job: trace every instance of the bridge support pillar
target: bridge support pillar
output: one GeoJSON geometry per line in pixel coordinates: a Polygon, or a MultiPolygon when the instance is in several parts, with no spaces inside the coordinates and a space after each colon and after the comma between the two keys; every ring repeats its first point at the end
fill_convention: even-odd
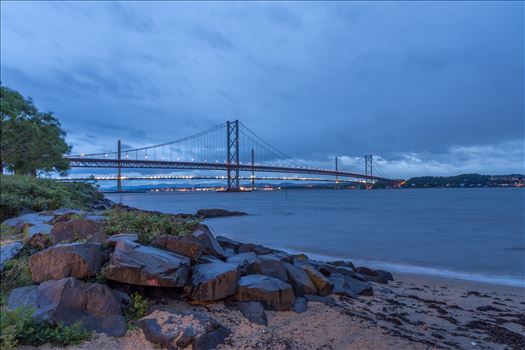
{"type": "Polygon", "coordinates": [[[118,192],[122,192],[122,175],[121,170],[122,172],[121,155],[121,140],[118,140],[118,158],[117,177],[117,190],[118,192]]]}
{"type": "Polygon", "coordinates": [[[227,191],[240,191],[239,170],[239,124],[238,119],[232,122],[228,121],[227,124],[227,191]]]}
{"type": "Polygon", "coordinates": [[[365,189],[372,189],[373,185],[373,181],[371,177],[373,176],[373,155],[371,154],[369,155],[365,155],[365,173],[366,177],[365,182],[365,189]]]}
{"type": "Polygon", "coordinates": [[[251,152],[251,164],[252,168],[251,175],[251,187],[252,191],[255,190],[255,181],[254,158],[254,150],[252,147],[251,152]]]}

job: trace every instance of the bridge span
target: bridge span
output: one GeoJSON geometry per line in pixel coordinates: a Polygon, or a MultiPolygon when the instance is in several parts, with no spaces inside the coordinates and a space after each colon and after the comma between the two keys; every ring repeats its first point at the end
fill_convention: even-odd
{"type": "MultiPolygon", "coordinates": [[[[256,178],[255,173],[275,173],[328,176],[324,181],[347,182],[351,179],[363,180],[366,184],[366,188],[371,188],[375,182],[384,182],[395,186],[403,181],[373,174],[373,159],[371,155],[364,156],[364,172],[339,170],[339,160],[335,156],[335,169],[325,169],[312,167],[283,153],[258,136],[238,120],[224,123],[208,130],[182,139],[152,146],[130,149],[122,149],[120,139],[117,144],[117,151],[93,154],[82,154],[68,157],[71,168],[113,168],[117,170],[116,180],[118,190],[122,191],[122,180],[126,180],[126,176],[122,176],[122,169],[169,169],[215,171],[226,171],[226,176],[218,178],[227,180],[227,189],[233,191],[240,190],[240,180],[250,180],[253,189],[256,178]],[[241,172],[251,173],[249,177],[240,176],[241,172]]],[[[138,180],[144,178],[134,177],[138,180]]]]}

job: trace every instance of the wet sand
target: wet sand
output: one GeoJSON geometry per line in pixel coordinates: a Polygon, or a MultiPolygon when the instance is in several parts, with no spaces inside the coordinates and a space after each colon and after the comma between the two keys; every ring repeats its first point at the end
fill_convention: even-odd
{"type": "MultiPolygon", "coordinates": [[[[191,305],[182,301],[170,301],[164,306],[177,310],[196,310],[206,312],[231,329],[231,335],[219,349],[513,349],[525,349],[525,289],[521,288],[407,274],[395,274],[395,281],[385,285],[373,283],[375,296],[353,299],[331,295],[336,303],[332,305],[316,302],[309,302],[307,311],[303,313],[267,311],[268,327],[254,324],[243,318],[240,312],[220,302],[206,305],[191,305]]],[[[140,329],[133,329],[120,339],[99,335],[81,344],[60,349],[109,350],[159,349],[155,345],[148,342],[140,329]]],[[[46,344],[39,349],[57,349],[46,344]]]]}

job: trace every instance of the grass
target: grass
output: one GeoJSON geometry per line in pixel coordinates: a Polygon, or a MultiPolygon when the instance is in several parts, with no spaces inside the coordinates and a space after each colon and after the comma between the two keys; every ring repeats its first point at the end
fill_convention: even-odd
{"type": "Polygon", "coordinates": [[[0,221],[19,215],[20,211],[24,209],[30,209],[35,211],[54,210],[62,207],[66,207],[78,209],[88,209],[95,202],[103,199],[103,195],[93,185],[84,183],[65,183],[52,180],[23,176],[0,175],[0,221]]]}
{"type": "Polygon", "coordinates": [[[13,311],[3,310],[0,314],[0,348],[3,350],[14,350],[20,345],[31,345],[36,346],[48,343],[61,346],[72,345],[77,344],[84,340],[89,339],[93,333],[85,330],[80,323],[76,323],[70,326],[64,326],[63,324],[53,325],[46,322],[36,321],[32,316],[35,310],[27,309],[18,309],[13,311]]]}
{"type": "Polygon", "coordinates": [[[6,263],[5,267],[0,276],[1,280],[0,289],[0,307],[5,305],[9,292],[13,289],[30,285],[32,284],[31,275],[28,262],[29,257],[32,253],[27,248],[23,248],[16,257],[6,263]]]}
{"type": "Polygon", "coordinates": [[[168,214],[154,213],[150,212],[132,211],[118,209],[114,209],[106,214],[105,228],[106,234],[116,234],[130,232],[137,233],[139,237],[139,243],[148,244],[156,238],[163,235],[184,235],[192,232],[196,224],[201,220],[197,218],[181,218],[168,214]]]}

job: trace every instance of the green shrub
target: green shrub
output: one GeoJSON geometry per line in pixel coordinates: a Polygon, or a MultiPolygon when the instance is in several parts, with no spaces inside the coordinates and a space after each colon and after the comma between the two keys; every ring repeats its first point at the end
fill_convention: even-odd
{"type": "Polygon", "coordinates": [[[147,315],[151,303],[148,299],[144,297],[138,292],[131,293],[131,307],[125,312],[125,316],[128,321],[136,320],[142,318],[147,315]]]}
{"type": "Polygon", "coordinates": [[[17,257],[10,260],[6,263],[0,276],[1,280],[0,287],[0,306],[4,305],[10,290],[21,287],[27,286],[32,284],[31,274],[29,269],[28,260],[30,252],[25,248],[20,251],[17,257]]]}
{"type": "Polygon", "coordinates": [[[179,218],[169,214],[153,213],[149,212],[120,210],[121,209],[114,209],[107,214],[106,219],[106,224],[105,229],[107,234],[116,234],[128,232],[133,232],[139,234],[139,242],[145,244],[149,243],[159,236],[164,235],[184,235],[191,232],[199,221],[197,218],[179,218]]]}
{"type": "Polygon", "coordinates": [[[87,209],[94,203],[104,198],[94,185],[83,183],[66,183],[53,180],[35,178],[33,177],[0,175],[0,220],[2,221],[11,217],[17,216],[22,209],[31,209],[37,211],[57,209],[61,207],[67,207],[79,209],[87,209]]]}
{"type": "Polygon", "coordinates": [[[0,348],[3,350],[13,350],[19,345],[32,345],[36,346],[48,343],[63,346],[77,344],[84,340],[88,339],[92,336],[92,332],[86,331],[83,327],[81,323],[76,323],[70,326],[64,326],[63,324],[53,325],[46,322],[41,322],[37,321],[32,318],[34,311],[30,309],[22,309],[20,308],[14,311],[3,310],[0,314],[0,348]]]}

